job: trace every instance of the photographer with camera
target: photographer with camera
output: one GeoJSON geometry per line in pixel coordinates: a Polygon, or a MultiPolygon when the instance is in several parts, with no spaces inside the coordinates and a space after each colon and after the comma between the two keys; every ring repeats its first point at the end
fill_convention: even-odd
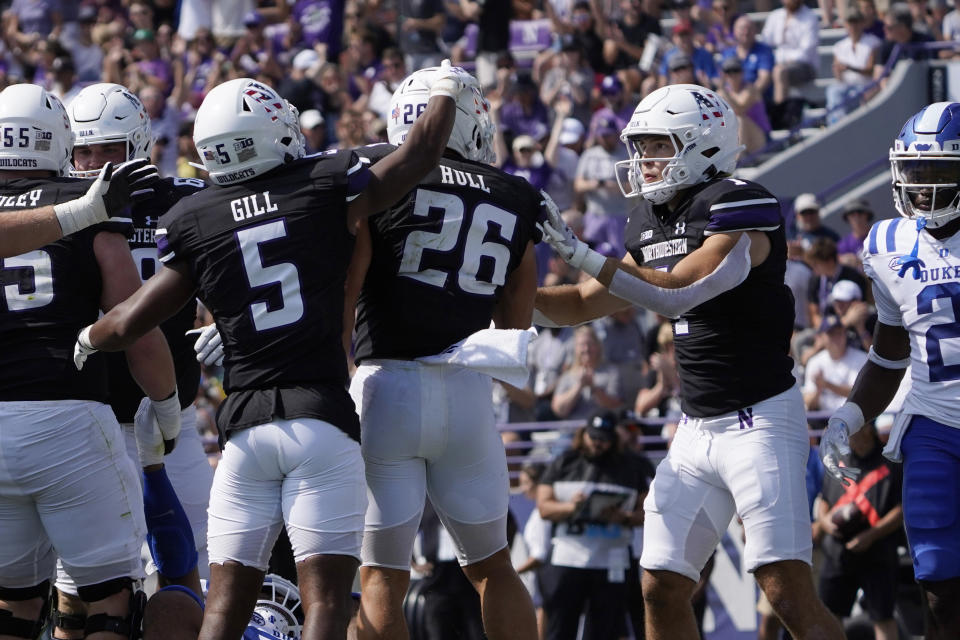
{"type": "Polygon", "coordinates": [[[902,488],[902,465],[893,463],[882,456],[883,445],[879,440],[875,426],[871,423],[850,437],[851,456],[848,464],[861,470],[858,481],[845,487],[833,474],[825,474],[816,519],[813,524],[814,541],[821,543],[824,559],[819,581],[819,595],[829,610],[840,619],[849,616],[859,589],[863,589],[862,606],[869,616],[877,638],[897,638],[897,625],[893,616],[897,587],[897,547],[903,520],[901,500],[902,488]]]}
{"type": "Polygon", "coordinates": [[[630,549],[634,528],[643,524],[642,499],[648,489],[643,459],[624,448],[618,438],[616,415],[609,411],[598,411],[575,433],[572,447],[558,456],[542,474],[537,489],[537,504],[541,517],[552,524],[552,548],[548,564],[541,569],[540,584],[546,621],[546,640],[557,640],[576,637],[580,614],[586,612],[583,637],[602,639],[626,636],[625,623],[628,569],[636,560],[632,558],[630,549]]]}

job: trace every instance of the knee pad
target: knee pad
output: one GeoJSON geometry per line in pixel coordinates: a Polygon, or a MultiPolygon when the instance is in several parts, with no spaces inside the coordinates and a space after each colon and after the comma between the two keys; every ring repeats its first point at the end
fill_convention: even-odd
{"type": "Polygon", "coordinates": [[[141,590],[131,591],[127,616],[112,616],[105,614],[98,614],[87,617],[84,629],[85,636],[100,632],[110,632],[124,636],[130,640],[137,640],[141,637],[143,614],[147,600],[146,594],[141,590]]]}
{"type": "Polygon", "coordinates": [[[77,590],[79,598],[86,603],[99,601],[121,592],[125,589],[129,589],[133,593],[133,579],[128,577],[122,577],[105,581],[94,585],[82,586],[78,586],[77,590]]]}
{"type": "Polygon", "coordinates": [[[50,581],[48,580],[32,587],[20,588],[8,588],[0,587],[0,599],[11,601],[24,601],[39,597],[43,600],[38,618],[34,620],[16,617],[9,611],[0,609],[0,635],[5,635],[32,640],[38,637],[43,629],[44,622],[46,618],[50,592],[50,581]]]}

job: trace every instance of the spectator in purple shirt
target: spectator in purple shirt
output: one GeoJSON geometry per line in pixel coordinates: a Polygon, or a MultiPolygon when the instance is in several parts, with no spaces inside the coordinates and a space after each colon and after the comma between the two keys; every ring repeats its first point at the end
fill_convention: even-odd
{"type": "Polygon", "coordinates": [[[137,91],[144,86],[148,85],[153,86],[169,96],[173,88],[173,76],[170,63],[160,57],[160,51],[155,39],[155,33],[148,29],[141,29],[134,32],[132,56],[135,62],[125,70],[125,80],[124,84],[132,90],[137,91]]]}
{"type": "Polygon", "coordinates": [[[25,48],[30,46],[39,39],[50,37],[58,38],[63,25],[61,0],[13,0],[9,10],[9,21],[6,26],[6,34],[8,42],[25,48]]]}
{"type": "Polygon", "coordinates": [[[843,219],[851,227],[851,232],[840,240],[837,245],[840,262],[847,264],[851,253],[855,259],[857,259],[863,247],[863,243],[869,232],[874,218],[874,213],[869,202],[862,199],[856,199],[845,204],[843,211],[843,219]]]}
{"type": "Polygon", "coordinates": [[[547,109],[539,99],[537,86],[533,79],[528,74],[519,74],[514,85],[513,97],[503,105],[501,115],[501,124],[515,135],[527,134],[539,140],[547,131],[548,116],[547,109]]]}
{"type": "Polygon", "coordinates": [[[525,178],[534,188],[541,190],[547,187],[553,169],[546,161],[537,140],[528,135],[519,135],[514,138],[512,144],[512,153],[502,164],[502,170],[512,175],[525,178]]]}
{"type": "Polygon", "coordinates": [[[291,18],[302,26],[302,42],[311,48],[318,43],[326,43],[327,51],[327,60],[337,60],[342,46],[342,40],[344,4],[343,0],[297,0],[291,11],[291,18]]]}

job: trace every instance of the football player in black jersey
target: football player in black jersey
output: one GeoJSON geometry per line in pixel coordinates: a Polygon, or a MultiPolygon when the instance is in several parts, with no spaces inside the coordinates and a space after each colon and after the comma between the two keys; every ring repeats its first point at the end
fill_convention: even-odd
{"type": "MultiPolygon", "coordinates": [[[[533,246],[539,234],[535,227],[545,197],[525,180],[494,169],[493,126],[479,84],[460,94],[456,120],[441,164],[389,209],[362,223],[348,281],[345,325],[347,342],[356,299],[356,362],[360,365],[351,383],[351,394],[359,410],[369,498],[362,551],[360,633],[362,638],[394,639],[408,636],[401,609],[409,581],[409,561],[427,495],[457,545],[458,561],[480,595],[486,637],[493,639],[536,639],[537,631],[532,601],[512,566],[505,534],[509,491],[504,448],[495,427],[490,376],[458,366],[420,364],[416,358],[435,355],[494,322],[499,329],[529,329],[537,277],[533,246]]],[[[393,95],[388,131],[391,144],[412,145],[407,137],[416,118],[427,108],[429,68],[410,75],[393,95]]],[[[393,146],[381,145],[357,150],[374,161],[392,152],[393,146]]]]}
{"type": "MultiPolygon", "coordinates": [[[[165,471],[191,524],[196,555],[188,549],[174,563],[172,553],[165,556],[168,561],[160,570],[161,587],[172,578],[199,592],[199,578],[209,576],[206,558],[206,512],[213,475],[196,428],[196,413],[193,405],[200,379],[200,367],[194,355],[191,341],[185,333],[193,328],[197,305],[189,303],[161,327],[174,357],[181,414],[181,434],[175,450],[164,458],[165,471]],[[197,557],[198,561],[187,567],[188,561],[197,557]]],[[[100,83],[83,88],[71,102],[68,113],[75,138],[72,176],[93,178],[107,162],[118,164],[139,158],[149,158],[153,142],[149,116],[138,97],[120,84],[100,83]]],[[[155,231],[158,219],[180,199],[205,187],[204,182],[194,179],[166,178],[153,183],[151,197],[136,203],[130,212],[134,230],[129,242],[134,261],[144,282],[157,271],[155,231]]],[[[143,398],[142,391],[130,375],[124,354],[107,354],[109,402],[124,431],[128,453],[138,468],[142,467],[135,444],[134,418],[143,398]]],[[[68,575],[61,572],[58,576],[54,622],[63,622],[67,628],[59,627],[53,632],[57,638],[82,637],[83,611],[75,597],[69,594],[75,590],[68,575]]],[[[154,517],[173,513],[165,507],[159,514],[150,514],[153,503],[165,505],[169,500],[154,501],[159,486],[161,494],[167,482],[154,482],[155,470],[146,474],[148,498],[145,504],[149,526],[154,517]]],[[[148,541],[153,542],[153,536],[148,526],[148,541]]]]}
{"type": "MultiPolygon", "coordinates": [[[[135,625],[133,581],[141,577],[140,550],[145,534],[143,506],[136,468],[127,457],[120,428],[107,403],[106,364],[97,357],[80,373],[71,361],[77,331],[138,289],[140,282],[125,238],[132,230],[129,217],[125,217],[129,187],[156,170],[140,159],[112,175],[129,184],[117,193],[96,196],[113,218],[26,253],[2,259],[3,303],[0,312],[0,432],[0,531],[0,637],[36,638],[57,556],[75,581],[80,599],[89,607],[84,630],[88,637],[124,639],[135,625]]],[[[18,84],[0,92],[0,218],[12,211],[53,205],[95,192],[88,181],[62,177],[68,169],[74,138],[62,103],[37,85],[18,84]]],[[[177,397],[172,359],[162,333],[155,329],[129,348],[127,358],[131,371],[150,398],[156,416],[144,422],[144,439],[137,443],[163,455],[164,441],[176,439],[180,414],[163,411],[177,397]]]]}
{"type": "Polygon", "coordinates": [[[213,88],[198,111],[193,137],[214,185],[181,201],[161,219],[157,234],[162,269],[129,300],[80,334],[77,347],[86,352],[100,347],[116,351],[181,308],[197,294],[212,313],[224,342],[224,387],[228,394],[217,416],[224,448],[211,491],[208,532],[211,584],[200,639],[237,639],[246,627],[279,528],[286,524],[296,560],[306,615],[304,638],[343,638],[351,614],[350,589],[358,564],[366,498],[356,410],[346,390],[347,374],[342,342],[344,286],[358,220],[390,206],[436,166],[454,121],[454,100],[464,87],[463,72],[446,64],[431,75],[431,103],[410,134],[410,143],[370,168],[352,150],[305,156],[296,112],[271,87],[244,77],[213,88]]]}
{"type": "Polygon", "coordinates": [[[568,326],[606,315],[634,303],[672,318],[684,414],[667,458],[659,467],[646,502],[642,560],[648,640],[698,638],[690,600],[701,571],[735,513],[742,519],[746,534],[744,564],[754,575],[782,621],[794,638],[843,638],[842,628],[817,598],[810,571],[811,537],[804,475],[809,448],[803,401],[793,376],[789,347],[794,312],[792,295],[784,283],[786,244],[778,200],[760,185],[730,177],[739,151],[736,115],[713,91],[696,85],[672,85],[653,92],[639,104],[621,136],[632,157],[619,165],[618,179],[626,197],[641,197],[628,219],[624,260],[607,259],[577,240],[554,211],[544,225],[546,239],[567,262],[594,277],[578,285],[539,289],[536,304],[541,321],[568,326]]]}

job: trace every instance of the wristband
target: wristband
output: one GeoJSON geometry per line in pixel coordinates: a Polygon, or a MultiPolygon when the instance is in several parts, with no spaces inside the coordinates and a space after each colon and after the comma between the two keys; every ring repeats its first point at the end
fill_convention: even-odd
{"type": "Polygon", "coordinates": [[[584,246],[586,250],[581,262],[580,269],[594,278],[598,277],[607,260],[605,256],[594,250],[589,248],[585,242],[579,246],[584,246]]]}
{"type": "Polygon", "coordinates": [[[165,418],[171,418],[176,414],[178,416],[181,410],[177,389],[171,395],[162,400],[151,400],[152,407],[157,416],[159,422],[165,418]]]}
{"type": "Polygon", "coordinates": [[[92,344],[89,339],[89,335],[92,325],[89,325],[81,329],[77,337],[77,343],[86,350],[92,352],[98,351],[92,344]]]}
{"type": "Polygon", "coordinates": [[[899,360],[893,360],[885,358],[877,354],[873,346],[871,346],[868,353],[868,360],[883,368],[895,370],[900,370],[905,369],[910,366],[911,358],[909,357],[899,360]]]}
{"type": "Polygon", "coordinates": [[[864,426],[865,420],[862,410],[859,405],[851,401],[848,401],[832,414],[831,419],[837,419],[843,421],[847,427],[848,434],[852,435],[858,431],[864,426]]]}
{"type": "Polygon", "coordinates": [[[432,98],[436,96],[445,96],[455,100],[459,94],[462,86],[459,80],[451,77],[446,77],[435,80],[430,89],[429,97],[432,98]]]}

